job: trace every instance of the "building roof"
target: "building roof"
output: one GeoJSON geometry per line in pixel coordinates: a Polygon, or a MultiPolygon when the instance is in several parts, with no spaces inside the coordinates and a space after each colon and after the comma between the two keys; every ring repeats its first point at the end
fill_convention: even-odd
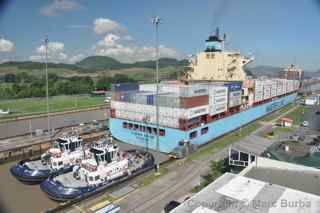
{"type": "Polygon", "coordinates": [[[284,117],[279,119],[282,121],[289,122],[293,122],[293,120],[289,118],[284,117]]]}
{"type": "Polygon", "coordinates": [[[270,183],[275,184],[294,189],[313,194],[320,196],[320,172],[312,171],[303,171],[291,170],[287,170],[272,168],[265,168],[253,167],[249,172],[244,175],[247,177],[252,178],[270,183]]]}
{"type": "Polygon", "coordinates": [[[198,193],[196,194],[172,211],[172,213],[242,213],[291,213],[306,212],[314,213],[319,212],[320,206],[320,196],[315,195],[278,185],[242,176],[229,173],[225,173],[225,174],[198,193]]]}

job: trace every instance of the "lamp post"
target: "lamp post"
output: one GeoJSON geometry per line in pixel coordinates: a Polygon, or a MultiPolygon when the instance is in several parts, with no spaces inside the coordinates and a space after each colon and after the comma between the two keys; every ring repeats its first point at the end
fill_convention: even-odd
{"type": "MultiPolygon", "coordinates": [[[[155,27],[155,34],[156,56],[155,54],[156,62],[156,70],[155,74],[156,88],[156,130],[157,128],[156,137],[156,147],[157,153],[158,155],[160,151],[159,148],[159,106],[158,100],[159,90],[159,43],[158,33],[159,35],[159,25],[161,22],[161,21],[160,17],[156,16],[157,17],[153,17],[152,22],[155,27]]],[[[156,164],[156,173],[159,173],[160,169],[159,159],[155,158],[156,164]]]]}
{"type": "Polygon", "coordinates": [[[50,116],[49,99],[49,93],[48,76],[48,48],[49,40],[47,36],[46,37],[44,41],[45,43],[45,70],[46,86],[46,100],[47,116],[47,127],[49,134],[50,136],[51,134],[50,120],[50,116]]]}

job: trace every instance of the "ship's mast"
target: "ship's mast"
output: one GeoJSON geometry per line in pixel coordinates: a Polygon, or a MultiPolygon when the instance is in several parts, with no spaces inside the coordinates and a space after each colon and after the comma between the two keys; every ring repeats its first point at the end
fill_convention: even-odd
{"type": "MultiPolygon", "coordinates": [[[[160,153],[159,142],[159,102],[158,104],[159,98],[158,100],[159,92],[159,43],[158,33],[159,35],[159,25],[161,22],[161,21],[160,17],[156,16],[157,17],[153,17],[152,21],[155,27],[155,32],[156,54],[155,56],[156,60],[156,71],[155,75],[156,85],[156,127],[157,131],[156,136],[156,147],[158,155],[160,153]]],[[[159,159],[155,158],[156,164],[156,173],[159,173],[160,169],[159,159]]]]}

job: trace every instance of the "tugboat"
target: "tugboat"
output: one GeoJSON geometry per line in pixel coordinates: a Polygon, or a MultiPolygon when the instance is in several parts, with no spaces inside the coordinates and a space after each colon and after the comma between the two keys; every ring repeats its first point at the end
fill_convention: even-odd
{"type": "Polygon", "coordinates": [[[150,153],[139,150],[120,151],[117,145],[105,138],[92,143],[90,153],[82,161],[80,165],[73,167],[73,171],[71,172],[58,175],[52,175],[47,179],[41,183],[40,187],[51,199],[62,202],[78,198],[82,198],[83,196],[103,190],[111,186],[154,168],[154,158],[150,153]]]}
{"type": "Polygon", "coordinates": [[[35,184],[40,183],[46,179],[53,174],[59,174],[67,172],[72,171],[73,166],[79,164],[85,155],[85,151],[83,147],[83,139],[75,132],[70,132],[63,136],[57,138],[50,149],[45,153],[38,158],[31,160],[29,159],[20,161],[19,163],[11,167],[10,171],[13,176],[22,182],[29,184],[35,184]]]}

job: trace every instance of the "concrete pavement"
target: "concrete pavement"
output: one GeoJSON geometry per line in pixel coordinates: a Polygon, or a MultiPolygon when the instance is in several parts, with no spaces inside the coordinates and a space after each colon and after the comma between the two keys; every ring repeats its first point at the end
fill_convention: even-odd
{"type": "MultiPolygon", "coordinates": [[[[104,120],[107,118],[105,109],[98,109],[96,110],[71,113],[60,115],[56,115],[51,117],[50,122],[51,127],[55,129],[64,127],[69,126],[73,126],[82,123],[92,122],[94,120],[104,120]]],[[[0,124],[0,139],[22,135],[29,134],[31,130],[41,129],[46,130],[47,128],[47,117],[36,117],[38,118],[33,118],[26,120],[22,120],[9,122],[0,124]]]]}

